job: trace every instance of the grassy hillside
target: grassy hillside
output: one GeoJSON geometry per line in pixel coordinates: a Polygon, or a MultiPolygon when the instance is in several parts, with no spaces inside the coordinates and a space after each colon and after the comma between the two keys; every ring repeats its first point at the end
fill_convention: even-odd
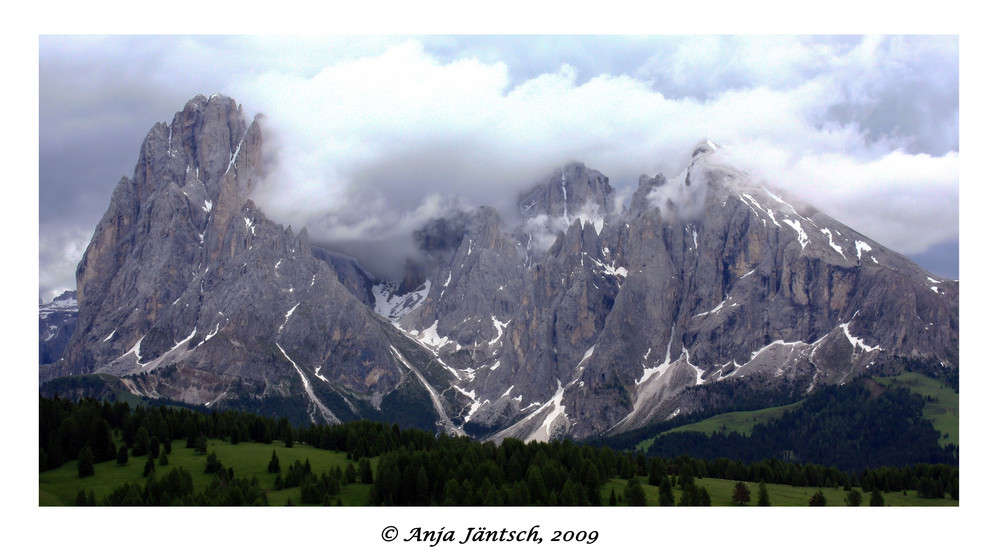
{"type": "Polygon", "coordinates": [[[939,442],[942,447],[948,444],[959,445],[959,395],[943,383],[925,375],[913,372],[907,372],[900,375],[889,377],[881,377],[876,379],[880,384],[906,388],[913,392],[929,399],[923,410],[923,414],[941,434],[939,442]]]}
{"type": "MultiPolygon", "coordinates": [[[[243,442],[237,445],[214,439],[207,444],[209,453],[214,452],[225,467],[232,467],[237,477],[257,478],[260,485],[267,492],[270,505],[300,504],[300,491],[298,487],[273,491],[274,475],[266,472],[272,451],[277,453],[283,472],[297,460],[304,462],[308,459],[314,472],[325,472],[335,466],[345,469],[349,462],[345,453],[317,449],[301,443],[287,449],[278,441],[270,445],[243,442]]],[[[128,464],[119,467],[114,461],[95,464],[95,477],[78,478],[76,461],[70,461],[59,468],[39,474],[39,506],[73,505],[79,490],[93,491],[98,502],[115,488],[128,481],[144,481],[142,474],[145,457],[130,457],[128,464]]],[[[174,441],[169,466],[157,466],[156,475],[161,476],[174,467],[182,467],[192,475],[196,491],[203,489],[215,475],[203,473],[207,456],[184,447],[184,441],[174,441]]],[[[804,506],[819,488],[768,484],[768,492],[773,506],[804,506]]],[[[930,499],[917,497],[916,492],[910,491],[905,495],[901,492],[884,492],[885,505],[890,506],[957,506],[959,501],[950,499],[930,499]]],[[[714,506],[730,506],[735,481],[700,477],[695,484],[706,487],[714,506]]],[[[345,486],[337,496],[344,505],[368,505],[371,485],[355,483],[345,486]]],[[[601,488],[601,502],[606,504],[613,489],[621,505],[627,480],[615,477],[601,488]]],[[[830,506],[845,506],[846,491],[838,488],[822,488],[830,506]]],[[[658,488],[645,483],[646,477],[640,477],[649,505],[658,505],[658,488]]],[[[756,504],[758,485],[751,482],[751,505],[756,504]]],[[[680,500],[681,488],[674,487],[675,499],[680,500]]],[[[871,495],[865,492],[862,503],[866,507],[871,495]]],[[[372,458],[373,469],[377,467],[378,458],[372,458]]]]}
{"type": "MultiPolygon", "coordinates": [[[[942,434],[938,441],[941,447],[951,444],[959,446],[959,395],[942,382],[917,372],[906,372],[898,376],[876,378],[879,384],[891,387],[905,388],[928,399],[923,409],[923,415],[942,434]]],[[[750,411],[742,411],[719,414],[704,420],[674,428],[659,434],[675,433],[685,431],[702,433],[708,435],[716,433],[725,434],[734,433],[749,436],[753,426],[779,418],[784,412],[789,411],[801,405],[803,400],[792,404],[750,411]]],[[[646,452],[657,435],[639,443],[635,448],[646,452]]]]}
{"type": "MultiPolygon", "coordinates": [[[[298,487],[273,491],[275,476],[266,471],[273,451],[277,453],[283,474],[297,460],[304,462],[308,459],[314,473],[328,472],[334,465],[345,469],[349,463],[346,453],[322,450],[298,442],[293,448],[285,448],[283,443],[276,441],[269,445],[244,441],[236,445],[211,438],[208,442],[208,453],[214,452],[225,468],[233,468],[235,476],[249,479],[256,476],[261,487],[267,491],[270,505],[285,505],[289,500],[298,506],[301,492],[298,487]]],[[[130,457],[127,465],[119,466],[114,460],[95,464],[95,477],[78,478],[77,461],[70,461],[58,468],[39,473],[39,505],[73,505],[79,491],[94,492],[97,502],[127,481],[144,482],[142,475],[146,457],[130,457]]],[[[183,440],[172,441],[173,452],[169,455],[169,466],[157,466],[156,475],[162,476],[174,467],[182,467],[191,474],[196,492],[205,488],[214,475],[204,473],[207,454],[198,454],[192,449],[186,448],[183,440]]],[[[345,486],[338,496],[345,505],[367,505],[370,485],[356,483],[345,486]]],[[[373,468],[377,467],[377,457],[371,460],[373,468]]]]}
{"type": "MultiPolygon", "coordinates": [[[[723,434],[738,433],[744,436],[749,436],[753,426],[779,417],[785,412],[800,405],[802,401],[784,406],[779,406],[750,411],[731,412],[720,414],[698,422],[674,428],[661,434],[673,433],[683,431],[698,432],[710,435],[717,432],[723,434]]],[[[644,440],[637,445],[637,449],[645,452],[659,434],[651,438],[644,440]]]]}

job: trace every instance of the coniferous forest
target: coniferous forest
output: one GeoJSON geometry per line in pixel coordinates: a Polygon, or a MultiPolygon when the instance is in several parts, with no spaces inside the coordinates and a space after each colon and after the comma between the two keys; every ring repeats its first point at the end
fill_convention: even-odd
{"type": "Polygon", "coordinates": [[[922,418],[923,398],[904,389],[894,388],[879,389],[877,399],[871,389],[859,382],[847,385],[826,387],[817,391],[799,407],[788,410],[778,419],[755,426],[749,436],[733,433],[708,435],[695,432],[674,432],[657,436],[649,450],[652,455],[683,454],[710,459],[723,457],[748,462],[762,460],[775,455],[797,461],[828,465],[850,472],[856,472],[867,468],[925,463],[958,464],[958,450],[953,444],[943,448],[938,445],[939,435],[928,420],[922,418]]]}
{"type": "Polygon", "coordinates": [[[102,497],[81,490],[75,503],[82,505],[266,505],[269,491],[298,487],[302,504],[336,504],[343,488],[355,482],[370,485],[366,502],[375,505],[575,505],[654,504],[643,493],[638,480],[659,488],[660,505],[706,505],[711,503],[700,478],[746,481],[734,490],[733,503],[745,503],[751,485],[767,499],[766,484],[857,489],[874,494],[909,491],[926,498],[958,499],[957,450],[936,446],[937,432],[918,414],[922,399],[904,390],[882,388],[876,397],[863,382],[819,390],[814,397],[776,420],[756,426],[750,436],[682,432],[659,435],[646,453],[566,440],[543,443],[507,439],[500,443],[443,435],[371,421],[293,427],[287,420],[234,411],[201,411],[175,406],[131,406],[123,402],[39,397],[39,468],[41,473],[75,461],[81,478],[93,475],[95,463],[144,461],[143,482],[126,482],[102,497]],[[273,445],[277,449],[301,444],[347,454],[348,465],[314,470],[308,459],[283,466],[274,452],[266,470],[276,478],[266,491],[255,476],[249,479],[208,451],[206,442],[212,439],[236,446],[243,442],[273,445]],[[209,484],[196,491],[190,472],[170,465],[172,448],[181,445],[205,456],[204,472],[214,476],[209,484]],[[613,479],[628,482],[618,493],[605,490],[613,479]]]}

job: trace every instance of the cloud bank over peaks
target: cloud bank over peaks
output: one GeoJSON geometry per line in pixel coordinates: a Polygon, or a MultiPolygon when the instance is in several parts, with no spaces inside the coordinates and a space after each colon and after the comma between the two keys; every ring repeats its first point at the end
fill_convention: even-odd
{"type": "MultiPolygon", "coordinates": [[[[958,240],[958,36],[758,36],[576,35],[300,36],[42,35],[38,43],[40,292],[48,298],[75,286],[73,261],[64,261],[64,250],[80,250],[81,234],[91,235],[118,180],[136,166],[136,148],[155,120],[166,121],[193,95],[222,92],[245,106],[245,112],[268,115],[264,154],[270,156],[256,199],[277,222],[310,229],[311,236],[326,243],[350,243],[376,260],[392,251],[363,245],[364,241],[392,242],[449,201],[497,207],[509,222],[517,220],[515,197],[573,159],[608,175],[619,202],[627,203],[642,174],[677,175],[689,164],[691,147],[706,135],[725,147],[742,169],[773,186],[788,189],[887,246],[913,255],[958,240]]],[[[957,278],[957,262],[947,261],[954,269],[940,275],[957,278]]]]}
{"type": "MultiPolygon", "coordinates": [[[[385,276],[401,273],[390,260],[417,227],[459,205],[469,208],[484,204],[498,208],[510,224],[517,222],[516,197],[574,158],[609,176],[620,197],[630,196],[641,174],[680,174],[689,163],[692,146],[708,135],[724,146],[731,163],[773,186],[784,188],[886,245],[909,254],[943,240],[957,236],[957,178],[957,152],[938,155],[908,152],[899,132],[875,132],[861,122],[829,118],[838,108],[881,104],[864,98],[888,86],[863,68],[894,66],[879,55],[903,56],[883,41],[860,41],[855,44],[795,41],[794,60],[777,59],[756,78],[750,68],[761,61],[759,48],[748,47],[740,59],[745,66],[743,85],[723,88],[732,75],[700,76],[710,64],[691,65],[689,77],[717,89],[703,96],[671,97],[653,77],[603,74],[581,81],[578,70],[566,63],[551,72],[513,79],[504,61],[484,62],[475,58],[443,59],[427,51],[419,41],[414,40],[388,46],[382,53],[335,61],[312,74],[272,71],[240,84],[242,102],[268,115],[267,141],[277,161],[259,186],[255,198],[278,222],[307,227],[314,241],[343,249],[385,276]],[[941,219],[941,226],[914,239],[914,215],[941,219]],[[818,69],[826,62],[841,69],[826,74],[818,69]],[[847,82],[860,74],[866,75],[864,85],[847,82]],[[936,203],[924,202],[929,190],[936,203]]],[[[671,197],[664,190],[650,200],[687,204],[698,197],[671,197]]],[[[669,67],[652,57],[646,68],[669,67]]],[[[690,51],[684,55],[690,66],[698,56],[690,51]]]]}

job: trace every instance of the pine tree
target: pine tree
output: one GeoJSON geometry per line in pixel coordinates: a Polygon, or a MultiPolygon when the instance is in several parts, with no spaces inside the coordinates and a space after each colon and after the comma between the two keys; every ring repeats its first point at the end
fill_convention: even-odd
{"type": "Polygon", "coordinates": [[[205,473],[214,473],[218,471],[222,467],[221,463],[218,459],[214,451],[208,455],[206,462],[205,473]]]}
{"type": "Polygon", "coordinates": [[[697,486],[697,506],[711,506],[711,498],[705,486],[697,486]]]}
{"type": "MultiPolygon", "coordinates": [[[[365,484],[373,484],[373,473],[370,462],[365,456],[359,462],[361,482],[365,484]]],[[[308,465],[308,458],[307,463],[308,465]]]]}
{"type": "Polygon", "coordinates": [[[149,449],[149,441],[150,443],[148,432],[144,427],[140,427],[135,436],[135,441],[132,450],[132,454],[137,457],[147,454],[149,449]]]}
{"type": "Polygon", "coordinates": [[[533,465],[528,469],[527,476],[527,484],[529,489],[531,502],[532,504],[543,505],[546,503],[547,495],[547,489],[546,482],[541,472],[541,470],[537,465],[533,465]]]}
{"type": "Polygon", "coordinates": [[[158,458],[160,451],[160,441],[158,436],[151,436],[149,443],[148,453],[151,457],[158,458]]]}
{"type": "Polygon", "coordinates": [[[884,499],[881,493],[877,488],[873,488],[871,494],[870,499],[869,506],[884,506],[884,499]]]}
{"type": "Polygon", "coordinates": [[[148,453],[146,464],[145,462],[143,473],[143,477],[147,477],[155,471],[155,462],[152,455],[148,453]]]}
{"type": "Polygon", "coordinates": [[[90,447],[91,446],[84,446],[81,450],[78,457],[78,474],[81,478],[95,475],[94,474],[94,455],[90,447]]]}
{"type": "Polygon", "coordinates": [[[772,506],[769,497],[766,485],[763,480],[759,483],[757,506],[772,506]]]}
{"type": "Polygon", "coordinates": [[[848,495],[845,499],[845,502],[850,506],[860,506],[862,499],[862,495],[860,491],[856,489],[851,489],[848,495]]]}
{"type": "Polygon", "coordinates": [[[158,463],[160,466],[164,466],[168,465],[169,462],[167,452],[165,448],[161,449],[161,450],[159,458],[158,463]]]}
{"type": "Polygon", "coordinates": [[[558,496],[558,504],[561,506],[572,506],[577,505],[576,498],[572,485],[572,481],[567,480],[564,484],[558,496]]]}
{"type": "Polygon", "coordinates": [[[659,504],[662,506],[675,506],[675,501],[670,482],[668,477],[664,477],[664,478],[659,486],[659,504]]]}
{"type": "Polygon", "coordinates": [[[426,471],[422,465],[418,471],[414,483],[414,503],[417,505],[430,505],[430,494],[428,477],[426,471]]]}
{"type": "Polygon", "coordinates": [[[617,505],[617,501],[614,489],[612,489],[610,494],[608,506],[615,506],[617,505]]]}
{"type": "Polygon", "coordinates": [[[118,449],[117,462],[118,465],[123,465],[127,464],[129,455],[128,453],[128,449],[124,444],[118,449]]]}
{"type": "Polygon", "coordinates": [[[647,505],[645,493],[637,477],[632,477],[627,483],[625,493],[625,497],[627,505],[632,506],[643,506],[647,505]]]}
{"type": "Polygon", "coordinates": [[[740,505],[744,505],[750,502],[751,498],[751,493],[747,484],[742,481],[738,481],[734,487],[732,498],[733,503],[740,505]]]}
{"type": "Polygon", "coordinates": [[[593,461],[586,460],[584,470],[584,484],[588,499],[591,504],[596,505],[600,505],[600,496],[599,489],[601,485],[600,475],[596,466],[593,461]]]}
{"type": "Polygon", "coordinates": [[[272,457],[268,465],[267,470],[268,473],[280,473],[280,465],[279,460],[276,454],[276,450],[272,450],[272,457]]]}
{"type": "Polygon", "coordinates": [[[648,468],[649,473],[648,476],[648,483],[653,486],[659,487],[666,473],[666,468],[662,458],[654,457],[649,461],[648,468]]]}
{"type": "Polygon", "coordinates": [[[821,490],[817,490],[811,497],[809,501],[809,506],[825,506],[827,503],[827,501],[821,490]]]}

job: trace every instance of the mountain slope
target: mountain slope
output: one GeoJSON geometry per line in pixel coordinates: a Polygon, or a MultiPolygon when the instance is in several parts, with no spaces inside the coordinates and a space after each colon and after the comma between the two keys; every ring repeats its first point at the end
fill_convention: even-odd
{"type": "Polygon", "coordinates": [[[220,407],[240,407],[317,423],[368,417],[497,440],[507,437],[544,440],[626,431],[704,407],[692,389],[738,378],[756,387],[804,393],[852,379],[884,356],[920,358],[958,369],[958,282],[939,281],[910,261],[812,208],[767,188],[725,161],[725,153],[709,140],[697,145],[687,168],[675,178],[643,176],[626,209],[604,175],[578,162],[565,165],[517,198],[519,218],[507,221],[491,206],[455,212],[429,222],[412,236],[421,254],[408,260],[402,281],[378,281],[351,257],[310,246],[308,235],[274,223],[250,200],[265,141],[257,120],[245,125],[241,109],[229,97],[193,98],[170,124],[157,123],[145,138],[133,177],[121,179],[78,269],[79,318],[61,362],[42,367],[41,379],[93,372],[117,375],[137,393],[220,407]]]}
{"type": "MultiPolygon", "coordinates": [[[[134,177],[121,180],[78,269],[79,320],[62,362],[46,376],[96,372],[120,376],[138,393],[215,406],[252,401],[270,404],[294,418],[319,422],[378,416],[381,403],[397,392],[411,393],[419,377],[440,381],[440,376],[421,375],[408,364],[434,372],[423,354],[414,356],[396,330],[359,299],[367,295],[367,282],[348,260],[328,253],[313,255],[305,231],[298,235],[269,220],[247,197],[254,184],[255,168],[260,161],[263,141],[257,120],[246,127],[239,107],[230,99],[219,95],[192,99],[170,124],[157,123],[144,140],[134,177]]],[[[431,419],[447,422],[446,417],[432,411],[431,419]]]]}
{"type": "MultiPolygon", "coordinates": [[[[442,241],[456,244],[440,269],[429,271],[430,295],[399,325],[422,336],[432,331],[440,351],[464,376],[455,387],[473,401],[466,413],[467,431],[496,438],[548,439],[563,434],[578,437],[639,427],[699,407],[684,389],[736,377],[749,378],[764,385],[790,382],[801,392],[847,380],[865,371],[882,353],[933,359],[957,369],[958,331],[958,283],[937,280],[913,263],[807,205],[795,206],[722,160],[716,146],[707,140],[695,148],[689,167],[674,179],[642,177],[627,212],[614,210],[614,192],[596,172],[573,163],[521,197],[522,224],[510,231],[496,221],[490,240],[476,240],[471,229],[442,241]],[[465,260],[492,252],[492,263],[482,267],[465,260]],[[456,308],[443,309],[437,293],[453,294],[456,308]]],[[[466,226],[438,221],[424,231],[447,227],[452,233],[466,226]]]]}
{"type": "Polygon", "coordinates": [[[75,328],[78,311],[78,305],[75,292],[71,291],[66,291],[53,299],[53,301],[39,306],[40,337],[39,344],[39,364],[49,364],[59,360],[75,328]]]}

